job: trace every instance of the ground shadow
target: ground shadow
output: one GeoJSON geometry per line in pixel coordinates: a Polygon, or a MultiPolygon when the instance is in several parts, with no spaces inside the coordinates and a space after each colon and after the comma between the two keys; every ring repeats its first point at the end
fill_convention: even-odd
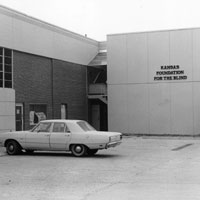
{"type": "MultiPolygon", "coordinates": [[[[19,156],[40,157],[71,157],[78,158],[74,156],[70,153],[72,152],[57,152],[59,151],[54,152],[50,151],[52,152],[44,151],[35,151],[34,153],[30,153],[22,152],[19,154],[14,156],[19,156]]],[[[79,158],[91,158],[95,159],[110,158],[115,158],[122,157],[122,155],[118,154],[110,154],[102,152],[98,152],[98,153],[92,156],[88,156],[78,157],[79,158]]],[[[6,153],[4,153],[8,156],[10,156],[6,153]]]]}

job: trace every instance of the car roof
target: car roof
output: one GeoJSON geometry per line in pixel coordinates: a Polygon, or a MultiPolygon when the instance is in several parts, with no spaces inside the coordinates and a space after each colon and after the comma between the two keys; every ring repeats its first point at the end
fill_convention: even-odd
{"type": "Polygon", "coordinates": [[[52,119],[50,120],[43,120],[40,122],[62,122],[67,123],[68,122],[72,123],[76,123],[80,121],[84,121],[83,120],[79,120],[65,119],[52,119]]]}

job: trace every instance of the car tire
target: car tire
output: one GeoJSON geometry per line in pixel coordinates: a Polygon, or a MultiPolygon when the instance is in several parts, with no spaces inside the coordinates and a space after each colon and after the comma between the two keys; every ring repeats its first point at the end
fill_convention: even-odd
{"type": "Polygon", "coordinates": [[[9,156],[10,155],[15,155],[20,153],[21,152],[21,148],[19,144],[15,141],[9,141],[6,145],[6,150],[9,156]]]}
{"type": "Polygon", "coordinates": [[[74,156],[78,157],[85,156],[87,152],[87,147],[81,144],[75,144],[71,146],[71,151],[74,156]]]}
{"type": "Polygon", "coordinates": [[[90,157],[91,156],[95,155],[98,151],[98,149],[88,149],[90,148],[87,149],[87,153],[90,157]]]}

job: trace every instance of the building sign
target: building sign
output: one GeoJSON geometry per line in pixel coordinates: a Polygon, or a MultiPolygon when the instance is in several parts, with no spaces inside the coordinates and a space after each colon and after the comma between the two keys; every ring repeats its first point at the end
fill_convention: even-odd
{"type": "Polygon", "coordinates": [[[180,69],[180,66],[178,65],[167,65],[165,66],[161,66],[159,71],[156,71],[156,75],[154,77],[154,81],[172,81],[183,80],[187,80],[187,76],[185,74],[184,70],[180,69]]]}

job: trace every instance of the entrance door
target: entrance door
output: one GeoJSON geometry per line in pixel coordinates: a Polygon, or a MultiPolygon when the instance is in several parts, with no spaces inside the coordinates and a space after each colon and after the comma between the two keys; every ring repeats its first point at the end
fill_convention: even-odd
{"type": "Polygon", "coordinates": [[[22,131],[24,126],[23,117],[23,104],[19,103],[17,103],[16,106],[16,131],[22,131]]]}

